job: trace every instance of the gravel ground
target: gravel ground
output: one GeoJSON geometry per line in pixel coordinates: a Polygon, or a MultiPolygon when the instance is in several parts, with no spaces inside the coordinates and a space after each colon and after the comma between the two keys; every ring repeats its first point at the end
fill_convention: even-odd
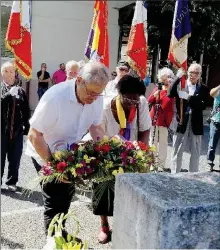
{"type": "MultiPolygon", "coordinates": [[[[43,206],[41,194],[38,187],[30,196],[22,194],[22,192],[12,193],[6,190],[3,184],[1,191],[2,192],[1,197],[1,245],[2,249],[41,249],[45,243],[45,238],[43,228],[43,206]]],[[[88,241],[89,247],[99,249],[101,248],[106,249],[111,249],[111,243],[104,245],[98,244],[96,237],[98,233],[100,222],[98,217],[93,215],[89,208],[90,200],[84,196],[77,195],[72,202],[71,208],[76,214],[81,226],[81,228],[79,237],[88,241]]],[[[30,187],[35,184],[33,181],[37,176],[36,172],[29,157],[23,155],[21,160],[20,177],[18,185],[21,189],[30,187]]],[[[205,127],[205,132],[200,160],[200,171],[207,171],[206,166],[206,158],[208,139],[208,126],[205,127]]],[[[188,169],[189,161],[189,153],[185,152],[183,158],[183,168],[188,169]]],[[[216,164],[220,166],[220,146],[219,144],[216,160],[216,164]]],[[[169,168],[171,147],[169,144],[167,166],[169,168]]],[[[71,232],[73,223],[70,221],[67,222],[67,229],[71,232]]],[[[112,218],[109,223],[112,225],[112,218]]]]}

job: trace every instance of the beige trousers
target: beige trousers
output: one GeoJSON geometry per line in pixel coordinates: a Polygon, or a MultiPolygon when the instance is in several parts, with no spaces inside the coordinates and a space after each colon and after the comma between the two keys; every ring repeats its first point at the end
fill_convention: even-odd
{"type": "Polygon", "coordinates": [[[150,135],[150,144],[151,146],[154,145],[156,149],[157,155],[158,153],[158,158],[160,167],[164,168],[166,163],[167,154],[168,140],[168,129],[165,127],[160,126],[156,126],[154,141],[153,143],[153,135],[155,127],[154,126],[151,128],[150,135]]]}

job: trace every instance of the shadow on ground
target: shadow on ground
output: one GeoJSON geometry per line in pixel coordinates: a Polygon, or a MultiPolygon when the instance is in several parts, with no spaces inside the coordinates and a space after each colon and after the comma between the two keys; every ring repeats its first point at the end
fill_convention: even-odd
{"type": "Polygon", "coordinates": [[[1,248],[9,247],[11,249],[23,249],[25,248],[23,244],[20,244],[16,242],[10,240],[1,236],[1,248]]]}
{"type": "Polygon", "coordinates": [[[40,206],[43,206],[43,200],[41,192],[29,190],[30,189],[24,189],[20,187],[18,187],[18,192],[12,192],[7,189],[1,189],[1,195],[7,196],[17,200],[26,201],[28,201],[36,204],[40,206]]]}

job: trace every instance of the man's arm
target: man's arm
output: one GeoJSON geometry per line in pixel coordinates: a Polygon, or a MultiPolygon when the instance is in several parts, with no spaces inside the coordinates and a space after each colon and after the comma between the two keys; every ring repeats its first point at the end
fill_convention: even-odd
{"type": "Polygon", "coordinates": [[[44,77],[44,73],[46,72],[42,71],[41,74],[42,75],[38,74],[38,78],[41,82],[42,81],[44,77]]]}
{"type": "Polygon", "coordinates": [[[43,82],[48,83],[52,80],[49,78],[48,79],[42,80],[40,81],[43,82]]]}
{"type": "Polygon", "coordinates": [[[51,159],[51,153],[48,146],[45,141],[42,133],[41,133],[35,129],[34,128],[30,128],[30,130],[28,134],[28,138],[32,144],[36,151],[40,156],[43,159],[47,162],[48,161],[51,159]]]}
{"type": "Polygon", "coordinates": [[[217,96],[220,92],[220,85],[216,87],[211,89],[210,94],[213,98],[217,96]]]}
{"type": "Polygon", "coordinates": [[[103,129],[101,125],[95,126],[96,125],[92,125],[89,130],[90,132],[90,134],[94,141],[98,141],[96,140],[101,139],[103,138],[105,134],[103,129]]]}
{"type": "Polygon", "coordinates": [[[180,78],[179,77],[175,77],[173,81],[170,85],[167,91],[167,96],[171,98],[176,97],[180,96],[178,94],[177,87],[180,82],[180,78]]]}

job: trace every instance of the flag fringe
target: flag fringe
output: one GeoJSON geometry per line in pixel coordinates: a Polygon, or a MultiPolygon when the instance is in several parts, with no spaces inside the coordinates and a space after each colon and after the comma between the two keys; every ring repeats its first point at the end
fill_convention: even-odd
{"type": "Polygon", "coordinates": [[[31,78],[32,73],[32,69],[25,63],[24,62],[21,58],[16,55],[18,54],[16,54],[14,49],[7,40],[6,43],[6,48],[12,52],[14,56],[15,60],[15,64],[17,60],[19,63],[20,64],[28,71],[30,75],[28,75],[23,71],[20,69],[18,65],[17,64],[17,69],[18,71],[25,79],[30,80],[31,78]]]}

